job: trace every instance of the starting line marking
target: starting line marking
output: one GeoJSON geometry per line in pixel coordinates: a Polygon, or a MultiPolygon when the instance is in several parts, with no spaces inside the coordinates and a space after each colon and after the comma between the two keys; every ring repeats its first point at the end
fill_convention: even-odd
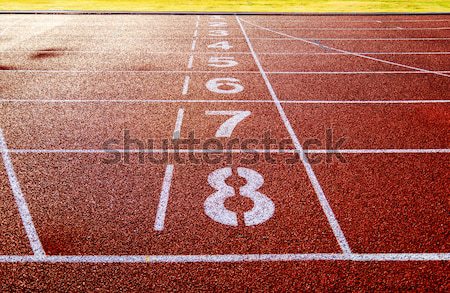
{"type": "Polygon", "coordinates": [[[318,45],[317,43],[306,40],[307,39],[297,37],[280,32],[273,29],[263,27],[252,23],[245,20],[242,20],[246,23],[255,27],[277,34],[292,38],[292,39],[297,40],[313,45],[339,52],[344,53],[355,56],[379,62],[402,67],[419,71],[439,75],[439,76],[450,77],[450,75],[441,73],[436,71],[427,70],[422,68],[415,67],[402,64],[381,59],[365,55],[344,50],[335,48],[327,45],[322,44],[318,45]]]}
{"type": "Polygon", "coordinates": [[[311,253],[309,254],[233,254],[211,255],[103,255],[39,256],[5,255],[0,255],[0,263],[213,263],[244,262],[281,261],[285,262],[290,261],[360,261],[364,262],[377,261],[450,261],[450,253],[389,253],[361,254],[351,253],[347,254],[337,253],[311,253]]]}
{"type": "Polygon", "coordinates": [[[262,66],[250,40],[241,22],[240,18],[236,15],[235,17],[245,38],[254,60],[271,95],[274,103],[277,108],[279,113],[295,147],[300,152],[299,156],[303,164],[320,203],[340,247],[344,253],[351,253],[351,249],[339,224],[332,210],[316,176],[304,152],[303,148],[294,131],[280,102],[262,66]]]}

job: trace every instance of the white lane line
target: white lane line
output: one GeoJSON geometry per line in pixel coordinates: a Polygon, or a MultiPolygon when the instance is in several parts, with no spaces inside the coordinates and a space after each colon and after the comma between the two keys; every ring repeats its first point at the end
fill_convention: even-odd
{"type": "Polygon", "coordinates": [[[191,51],[195,51],[197,41],[196,37],[195,39],[193,39],[191,47],[191,51]]]}
{"type": "MultiPolygon", "coordinates": [[[[410,52],[353,52],[355,53],[373,55],[449,55],[450,52],[428,51],[430,52],[416,52],[412,51],[410,52]]],[[[336,52],[260,52],[259,55],[345,55],[348,53],[336,52]]],[[[67,50],[64,52],[84,54],[82,53],[89,54],[109,53],[113,54],[129,54],[129,52],[123,51],[101,51],[79,50],[67,50]]],[[[166,51],[139,51],[140,54],[147,54],[151,55],[158,54],[164,54],[168,55],[170,54],[183,55],[191,53],[191,51],[187,52],[177,51],[170,52],[166,51]]],[[[0,54],[3,53],[26,53],[35,52],[32,50],[0,50],[0,54]]],[[[222,53],[225,55],[251,55],[251,52],[240,52],[230,52],[222,53]]],[[[201,51],[197,51],[192,53],[194,54],[203,55],[210,55],[217,54],[217,52],[201,51]]],[[[39,50],[39,52],[52,52],[47,50],[39,50]]]]}
{"type": "Polygon", "coordinates": [[[422,74],[445,73],[450,73],[450,71],[435,71],[431,72],[419,71],[412,71],[401,70],[397,71],[285,71],[287,72],[281,71],[268,71],[265,73],[271,74],[275,74],[282,75],[280,74],[305,75],[321,75],[319,74],[328,75],[346,75],[369,74],[422,74]]]}
{"type": "Polygon", "coordinates": [[[194,55],[190,55],[189,57],[188,64],[188,69],[192,69],[193,65],[194,57],[194,55]]]}
{"type": "Polygon", "coordinates": [[[314,42],[309,41],[303,38],[296,37],[280,32],[251,23],[244,20],[242,21],[246,23],[255,27],[281,35],[288,37],[316,46],[343,53],[350,55],[359,57],[383,63],[397,66],[410,69],[416,70],[422,72],[430,73],[435,74],[441,76],[450,77],[450,75],[442,73],[435,71],[428,70],[421,68],[406,65],[377,58],[365,55],[344,50],[339,49],[329,46],[322,44],[318,44],[314,42]]]}
{"type": "Polygon", "coordinates": [[[191,76],[186,75],[184,81],[182,91],[182,95],[187,95],[189,89],[190,77],[191,76]]]}
{"type": "MultiPolygon", "coordinates": [[[[409,37],[401,38],[397,37],[387,38],[376,37],[372,38],[363,37],[359,38],[355,37],[335,38],[337,37],[329,38],[325,38],[321,37],[317,38],[309,37],[305,40],[317,40],[346,41],[439,41],[450,40],[450,38],[446,37],[409,37]]],[[[184,40],[191,39],[188,37],[155,37],[151,38],[121,37],[115,37],[114,41],[122,40],[124,41],[139,40],[143,41],[150,40],[184,40]]],[[[39,36],[39,40],[45,39],[55,41],[60,41],[73,40],[75,37],[65,35],[61,36],[57,35],[49,36],[39,36]]],[[[78,40],[85,41],[90,41],[94,40],[99,41],[105,40],[106,41],[111,40],[111,37],[84,36],[76,37],[76,39],[78,40]]],[[[254,37],[253,40],[289,41],[293,39],[286,37],[254,37]]],[[[207,36],[202,39],[209,40],[220,40],[224,38],[220,37],[211,37],[207,36]]],[[[244,40],[244,38],[240,37],[227,37],[228,40],[244,40]]],[[[198,38],[199,31],[197,28],[194,32],[193,36],[198,38]]],[[[45,52],[45,50],[37,50],[40,52],[45,52]]]]}
{"type": "Polygon", "coordinates": [[[0,263],[219,263],[242,262],[267,262],[276,261],[280,262],[299,261],[359,261],[364,262],[379,261],[394,262],[423,261],[450,261],[450,253],[403,253],[353,254],[331,253],[312,253],[310,254],[232,254],[210,255],[81,255],[77,256],[73,255],[63,256],[48,256],[44,258],[40,258],[35,256],[11,255],[0,255],[0,263]]]}
{"type": "MultiPolygon", "coordinates": [[[[360,28],[344,27],[336,28],[316,27],[277,27],[272,29],[277,30],[294,30],[317,31],[394,31],[403,30],[411,31],[434,30],[450,30],[450,27],[438,27],[416,28],[418,27],[412,28],[394,28],[396,27],[388,28],[360,28]]],[[[242,20],[243,21],[247,22],[248,21],[242,20]]]]}
{"type": "MultiPolygon", "coordinates": [[[[104,73],[117,73],[140,74],[178,74],[187,73],[210,74],[216,74],[220,73],[223,74],[227,73],[242,74],[260,74],[259,71],[236,71],[192,70],[47,70],[21,69],[23,70],[15,69],[0,70],[0,74],[15,73],[28,73],[32,74],[39,73],[72,73],[81,74],[104,73]]],[[[301,74],[305,75],[312,74],[310,75],[325,74],[341,74],[345,75],[352,74],[439,74],[448,74],[450,71],[438,71],[440,70],[432,71],[415,71],[400,70],[396,71],[266,71],[267,74],[301,74]]],[[[188,66],[193,62],[193,55],[190,55],[188,66]]]]}
{"type": "Polygon", "coordinates": [[[238,16],[236,15],[236,19],[246,40],[248,46],[251,52],[255,62],[262,76],[275,104],[294,145],[296,149],[300,152],[299,155],[304,167],[317,195],[319,201],[342,251],[346,254],[351,253],[351,250],[343,232],[332,210],[316,176],[311,166],[300,142],[296,135],[278,98],[263,68],[247,34],[238,16]]]}
{"type": "Polygon", "coordinates": [[[181,107],[178,111],[177,116],[175,127],[173,133],[173,139],[178,139],[180,138],[182,122],[183,122],[184,113],[184,109],[182,108],[181,107]]]}
{"type": "Polygon", "coordinates": [[[200,17],[198,14],[196,17],[196,21],[195,28],[198,29],[199,27],[200,17]]]}
{"type": "Polygon", "coordinates": [[[161,188],[160,198],[157,210],[154,226],[154,230],[157,231],[162,231],[164,228],[164,226],[166,214],[169,198],[174,166],[172,165],[168,165],[166,166],[165,175],[163,181],[162,190],[161,188]]]}
{"type": "Polygon", "coordinates": [[[18,180],[11,160],[9,154],[8,148],[3,134],[3,130],[0,128],[0,147],[4,164],[8,177],[11,189],[23,224],[33,252],[35,256],[44,257],[45,253],[41,243],[37,232],[33,222],[31,214],[29,210],[28,205],[25,198],[23,194],[18,180]]]}
{"type": "MultiPolygon", "coordinates": [[[[0,103],[74,103],[150,103],[273,103],[273,100],[212,100],[182,100],[178,99],[170,100],[162,100],[154,99],[156,100],[142,99],[115,99],[107,100],[109,99],[99,100],[86,99],[77,100],[69,99],[71,100],[38,99],[0,99],[0,103]]],[[[280,104],[421,104],[444,103],[449,103],[450,100],[281,100],[280,104]]]]}
{"type": "MultiPolygon", "coordinates": [[[[333,23],[387,23],[408,22],[450,22],[450,19],[427,19],[423,20],[419,19],[413,19],[385,20],[338,20],[322,19],[321,18],[320,23],[324,23],[328,22],[333,23]]],[[[313,21],[311,20],[304,20],[290,19],[288,18],[287,22],[288,24],[299,23],[310,23],[313,21]]],[[[282,24],[282,22],[278,20],[276,21],[271,21],[277,24],[282,24]]],[[[271,20],[266,20],[268,25],[270,21],[271,20]]]]}
{"type": "Polygon", "coordinates": [[[306,153],[317,154],[335,153],[348,154],[425,154],[446,153],[450,153],[450,149],[340,149],[336,150],[305,150],[306,153]]]}
{"type": "MultiPolygon", "coordinates": [[[[10,149],[6,152],[17,154],[51,154],[55,153],[90,154],[121,153],[203,153],[225,154],[232,153],[262,153],[289,154],[298,153],[301,151],[294,149],[225,149],[221,150],[215,149],[126,149],[128,150],[120,149],[10,149]]],[[[303,150],[304,153],[309,154],[322,154],[331,153],[354,154],[427,154],[450,153],[450,149],[339,149],[335,150],[315,149],[303,150]]]]}

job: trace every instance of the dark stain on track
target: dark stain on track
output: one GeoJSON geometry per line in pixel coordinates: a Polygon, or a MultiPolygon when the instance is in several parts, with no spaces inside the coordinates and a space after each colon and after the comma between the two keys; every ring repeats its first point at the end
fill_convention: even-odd
{"type": "Polygon", "coordinates": [[[15,67],[11,66],[4,65],[0,65],[0,70],[12,70],[16,69],[15,67]]]}
{"type": "Polygon", "coordinates": [[[39,59],[43,59],[52,58],[56,57],[61,56],[64,54],[65,49],[57,48],[46,48],[48,49],[38,50],[34,52],[34,53],[30,55],[30,59],[35,59],[33,60],[39,59]]]}

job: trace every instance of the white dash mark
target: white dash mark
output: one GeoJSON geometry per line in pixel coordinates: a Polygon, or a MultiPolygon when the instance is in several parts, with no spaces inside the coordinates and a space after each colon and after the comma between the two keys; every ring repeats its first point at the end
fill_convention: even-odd
{"type": "Polygon", "coordinates": [[[162,231],[164,229],[164,225],[166,214],[168,203],[171,184],[173,174],[173,170],[174,166],[172,165],[167,165],[164,178],[158,207],[154,226],[154,230],[158,231],[162,231]]]}
{"type": "Polygon", "coordinates": [[[192,51],[194,51],[196,47],[196,43],[197,41],[195,38],[192,43],[191,50],[192,51]]]}
{"type": "Polygon", "coordinates": [[[188,69],[192,69],[193,66],[194,56],[195,55],[191,55],[189,58],[188,65],[188,69]]]}
{"type": "Polygon", "coordinates": [[[182,123],[184,115],[184,109],[182,108],[181,107],[178,111],[176,122],[173,134],[173,139],[178,139],[180,138],[181,130],[182,123]]]}
{"type": "Polygon", "coordinates": [[[185,76],[182,92],[183,95],[187,95],[189,88],[190,76],[186,75],[188,76],[185,76]]]}

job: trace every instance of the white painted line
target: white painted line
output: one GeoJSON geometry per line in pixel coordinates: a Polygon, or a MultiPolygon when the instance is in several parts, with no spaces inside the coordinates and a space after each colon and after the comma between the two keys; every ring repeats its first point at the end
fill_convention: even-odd
{"type": "Polygon", "coordinates": [[[336,150],[305,150],[305,153],[318,154],[334,153],[347,154],[423,154],[446,153],[450,153],[450,149],[340,149],[336,150]]]}
{"type": "Polygon", "coordinates": [[[190,55],[188,62],[188,69],[192,69],[193,65],[194,57],[194,55],[190,55]]]}
{"type": "MultiPolygon", "coordinates": [[[[437,27],[417,28],[418,27],[410,28],[394,28],[396,27],[388,28],[360,28],[344,27],[336,28],[316,27],[275,27],[274,30],[294,30],[317,31],[392,31],[403,30],[411,31],[434,30],[450,30],[450,27],[437,27]]],[[[249,21],[241,20],[247,22],[249,21]]],[[[259,25],[254,25],[257,26],[259,25]]]]}
{"type": "Polygon", "coordinates": [[[255,62],[261,74],[277,108],[280,115],[296,149],[300,152],[299,155],[302,162],[306,170],[308,176],[313,186],[323,210],[327,218],[335,236],[344,254],[350,254],[351,250],[343,232],[332,210],[316,176],[311,166],[300,142],[297,137],[277,96],[263,68],[248,36],[238,16],[236,15],[236,19],[246,40],[255,62]]]}
{"type": "Polygon", "coordinates": [[[285,100],[279,102],[289,104],[418,104],[441,103],[449,103],[450,100],[285,100]]]}
{"type": "Polygon", "coordinates": [[[128,150],[120,149],[10,149],[8,153],[21,154],[54,154],[65,153],[78,154],[76,153],[85,154],[94,154],[117,153],[170,153],[168,154],[178,153],[182,154],[189,153],[209,153],[213,154],[242,153],[281,153],[279,154],[287,153],[287,154],[296,152],[296,150],[282,149],[281,150],[277,149],[222,149],[224,150],[216,149],[126,149],[128,150]]]}
{"type": "MultiPolygon", "coordinates": [[[[178,74],[187,73],[210,74],[223,74],[227,73],[240,74],[260,74],[259,71],[225,71],[203,70],[35,70],[31,69],[25,70],[12,69],[10,70],[1,70],[0,75],[9,73],[7,72],[18,73],[28,73],[32,74],[41,73],[70,73],[83,74],[102,73],[106,74],[111,73],[144,74],[178,74]]],[[[424,71],[415,71],[400,70],[396,71],[266,71],[267,74],[300,74],[305,75],[312,74],[310,75],[323,74],[344,74],[342,75],[351,74],[431,74],[438,73],[445,74],[450,73],[450,71],[434,71],[430,72],[424,71]]]]}
{"type": "MultiPolygon", "coordinates": [[[[107,100],[109,99],[99,100],[87,99],[75,100],[71,99],[67,100],[41,99],[0,99],[0,103],[74,103],[150,103],[273,103],[273,100],[212,100],[182,100],[178,99],[170,100],[163,100],[157,99],[153,100],[145,99],[115,99],[107,100]]],[[[450,100],[281,100],[280,103],[285,104],[419,104],[442,103],[449,103],[450,100]]]]}
{"type": "Polygon", "coordinates": [[[255,27],[281,35],[288,37],[316,46],[343,53],[350,55],[359,57],[383,63],[397,66],[401,67],[434,74],[447,77],[450,77],[450,75],[442,73],[435,71],[428,70],[421,68],[406,65],[377,58],[361,54],[339,49],[329,46],[322,44],[318,44],[314,42],[309,41],[303,38],[296,37],[280,32],[267,28],[256,25],[247,21],[243,20],[245,22],[255,27]]]}
{"type": "Polygon", "coordinates": [[[160,198],[157,210],[154,228],[155,231],[162,231],[164,228],[164,226],[166,214],[169,198],[174,166],[172,165],[167,165],[164,178],[160,196],[160,198]]]}
{"type": "Polygon", "coordinates": [[[184,109],[182,108],[181,107],[178,111],[177,116],[175,127],[173,133],[173,139],[178,139],[180,138],[182,122],[183,122],[184,113],[184,109]]]}
{"type": "Polygon", "coordinates": [[[233,254],[211,255],[88,255],[48,256],[44,258],[35,256],[11,255],[0,255],[0,263],[95,263],[93,264],[102,263],[223,263],[246,262],[273,262],[312,261],[354,261],[369,262],[376,261],[395,262],[424,261],[450,261],[450,253],[394,253],[362,254],[322,253],[312,253],[310,254],[233,254]]]}
{"type": "MultiPolygon", "coordinates": [[[[4,100],[0,99],[0,103],[273,103],[273,100],[115,100],[72,100],[47,100],[37,99],[33,100],[25,99],[12,99],[4,100]]],[[[449,103],[450,100],[285,100],[279,102],[283,104],[419,104],[442,103],[449,103]]]]}
{"type": "MultiPolygon", "coordinates": [[[[209,153],[213,154],[246,153],[264,153],[285,154],[300,153],[300,151],[293,149],[225,149],[221,150],[215,149],[126,149],[128,150],[120,149],[10,149],[6,152],[16,154],[57,154],[61,153],[74,154],[94,154],[117,153],[170,153],[168,154],[178,153],[182,154],[189,153],[209,153]]],[[[339,149],[335,150],[312,149],[302,151],[307,154],[322,154],[331,153],[354,154],[425,154],[450,153],[450,149],[339,149]]]]}
{"type": "Polygon", "coordinates": [[[265,73],[270,74],[276,74],[281,75],[281,74],[304,75],[321,75],[319,74],[328,75],[346,75],[369,74],[422,74],[445,73],[450,73],[450,71],[435,71],[431,72],[419,71],[407,71],[400,70],[398,71],[289,71],[285,72],[279,71],[268,71],[265,73]]]}
{"type": "MultiPolygon", "coordinates": [[[[401,38],[397,37],[387,38],[383,38],[379,37],[375,38],[369,38],[363,37],[359,38],[351,37],[340,38],[336,37],[330,38],[323,38],[321,37],[317,38],[309,37],[305,40],[318,41],[325,40],[334,41],[438,41],[442,40],[443,41],[450,40],[448,37],[405,37],[401,38]]],[[[39,35],[39,40],[45,39],[55,41],[61,41],[72,40],[75,38],[82,41],[90,41],[94,40],[99,41],[103,40],[106,41],[111,40],[111,37],[85,36],[76,36],[78,37],[63,35],[53,35],[45,36],[39,35]]],[[[120,37],[114,37],[115,41],[121,40],[124,41],[139,40],[143,41],[148,40],[186,40],[190,37],[145,37],[141,38],[133,37],[120,37]]],[[[254,37],[253,40],[289,41],[293,39],[286,37],[254,37]]],[[[205,40],[222,40],[222,37],[213,37],[207,36],[201,38],[205,40]]],[[[241,37],[227,37],[227,40],[245,40],[241,37]]],[[[198,37],[199,31],[197,28],[194,32],[193,37],[198,37]]],[[[45,50],[37,50],[40,52],[45,52],[45,50]]],[[[69,50],[64,52],[70,52],[69,50]]]]}
{"type": "MultiPolygon", "coordinates": [[[[328,22],[333,23],[387,23],[408,22],[450,22],[450,19],[427,19],[423,20],[419,19],[402,19],[394,20],[396,19],[390,20],[365,20],[367,19],[361,20],[342,20],[320,19],[320,23],[324,23],[328,22]]],[[[289,24],[298,23],[310,23],[314,20],[305,20],[291,19],[287,18],[286,22],[289,24]]],[[[273,21],[276,24],[282,24],[283,22],[279,20],[273,21]]],[[[266,19],[263,21],[270,22],[271,20],[266,19]]]]}
{"type": "Polygon", "coordinates": [[[3,134],[3,130],[0,128],[0,147],[4,164],[8,177],[11,189],[23,224],[33,252],[35,256],[39,256],[41,257],[45,255],[45,253],[41,243],[37,232],[33,222],[31,214],[29,210],[28,205],[24,196],[21,189],[19,182],[15,173],[13,165],[9,155],[8,148],[3,134]]]}
{"type": "Polygon", "coordinates": [[[195,39],[197,38],[193,39],[191,47],[191,51],[195,51],[197,39],[195,39]]]}
{"type": "Polygon", "coordinates": [[[187,95],[189,88],[190,76],[186,75],[184,80],[182,92],[182,95],[187,95]]]}
{"type": "MultiPolygon", "coordinates": [[[[355,53],[371,55],[449,55],[450,52],[441,52],[437,51],[425,52],[416,52],[410,51],[412,52],[353,52],[355,53]]],[[[345,55],[348,53],[336,52],[259,52],[258,55],[345,55]]],[[[190,53],[194,54],[203,55],[210,55],[217,54],[217,52],[202,51],[190,52],[183,52],[175,51],[171,52],[165,51],[140,51],[139,54],[147,54],[151,55],[158,54],[164,54],[185,55],[190,53]]],[[[66,50],[65,52],[81,54],[87,54],[109,53],[114,54],[130,54],[126,51],[106,51],[74,50],[66,50]]],[[[3,53],[26,53],[35,52],[32,50],[0,50],[0,54],[3,53]]],[[[235,52],[219,53],[225,55],[251,55],[251,52],[240,52],[235,52]]],[[[45,50],[39,50],[39,52],[52,52],[45,50]]]]}

